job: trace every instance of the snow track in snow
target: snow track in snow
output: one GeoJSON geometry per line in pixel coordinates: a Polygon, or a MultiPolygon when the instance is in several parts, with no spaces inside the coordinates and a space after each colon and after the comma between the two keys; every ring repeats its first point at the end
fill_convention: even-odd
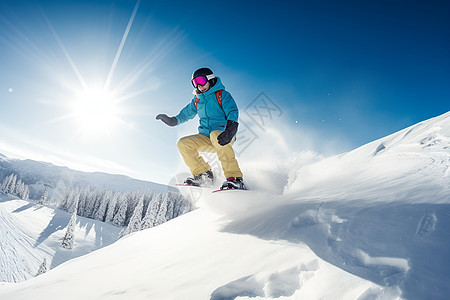
{"type": "Polygon", "coordinates": [[[121,229],[109,224],[84,218],[78,217],[75,235],[75,248],[70,252],[59,247],[70,217],[68,213],[5,195],[4,193],[0,193],[0,282],[20,282],[30,279],[36,275],[41,264],[46,259],[48,269],[52,269],[66,261],[100,248],[117,240],[118,233],[121,229]]]}
{"type": "Polygon", "coordinates": [[[15,282],[23,281],[31,277],[36,275],[39,266],[42,262],[45,256],[35,249],[35,240],[26,233],[20,225],[20,221],[12,214],[7,211],[4,207],[0,205],[0,247],[1,251],[0,256],[0,281],[15,282]]]}

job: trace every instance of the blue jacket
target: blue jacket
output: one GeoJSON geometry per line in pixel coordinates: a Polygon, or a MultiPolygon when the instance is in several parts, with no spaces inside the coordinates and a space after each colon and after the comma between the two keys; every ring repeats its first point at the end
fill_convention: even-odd
{"type": "Polygon", "coordinates": [[[200,121],[200,126],[198,127],[199,133],[209,137],[211,132],[217,130],[224,130],[228,120],[238,122],[239,111],[237,105],[229,92],[225,91],[225,87],[217,76],[217,83],[206,92],[198,95],[192,99],[190,103],[184,107],[176,117],[179,125],[193,118],[198,114],[200,121]],[[219,104],[215,92],[222,89],[222,108],[219,104]],[[196,109],[195,105],[195,98],[200,98],[196,109]]]}

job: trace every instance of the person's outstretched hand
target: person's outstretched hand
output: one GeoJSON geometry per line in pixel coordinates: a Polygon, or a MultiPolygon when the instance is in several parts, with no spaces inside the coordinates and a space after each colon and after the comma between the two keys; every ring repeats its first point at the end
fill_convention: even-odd
{"type": "Polygon", "coordinates": [[[234,121],[228,120],[227,123],[225,130],[217,137],[218,143],[222,146],[224,146],[230,143],[234,136],[236,135],[238,127],[238,123],[234,121]]]}
{"type": "Polygon", "coordinates": [[[156,117],[157,120],[161,120],[163,122],[167,125],[172,127],[177,125],[178,124],[178,120],[174,117],[169,117],[165,114],[158,114],[156,117]]]}

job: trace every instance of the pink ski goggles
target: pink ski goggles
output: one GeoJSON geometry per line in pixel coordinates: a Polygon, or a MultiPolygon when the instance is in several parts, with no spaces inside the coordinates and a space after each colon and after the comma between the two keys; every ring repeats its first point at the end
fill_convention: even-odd
{"type": "Polygon", "coordinates": [[[191,81],[195,89],[199,85],[203,86],[204,85],[208,82],[208,80],[215,78],[214,74],[210,74],[212,75],[202,76],[195,77],[192,81],[191,81]]]}

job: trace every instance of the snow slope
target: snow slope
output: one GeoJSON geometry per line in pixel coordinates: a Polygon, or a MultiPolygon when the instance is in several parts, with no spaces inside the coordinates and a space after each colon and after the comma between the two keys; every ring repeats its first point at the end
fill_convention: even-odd
{"type": "MultiPolygon", "coordinates": [[[[296,169],[281,170],[278,189],[221,192],[212,195],[207,189],[183,189],[195,201],[199,209],[157,227],[130,235],[107,247],[63,264],[48,273],[19,284],[6,284],[0,287],[0,299],[52,299],[62,294],[68,299],[331,299],[448,299],[450,289],[450,112],[421,123],[347,153],[296,169]],[[285,190],[282,194],[271,191],[285,190]]],[[[257,182],[259,176],[265,180],[265,174],[252,173],[250,181],[257,182]]]]}
{"type": "Polygon", "coordinates": [[[20,200],[14,197],[0,193],[0,281],[11,282],[18,282],[26,280],[35,276],[41,264],[46,259],[48,269],[52,269],[64,262],[71,259],[88,253],[111,244],[117,240],[121,228],[95,220],[77,217],[77,225],[75,229],[75,248],[71,251],[63,250],[60,246],[70,219],[70,214],[57,209],[53,209],[27,201],[20,200]]]}
{"type": "MultiPolygon", "coordinates": [[[[200,209],[147,231],[137,233],[120,240],[111,247],[104,248],[94,253],[69,262],[50,272],[18,285],[7,285],[0,291],[0,298],[11,299],[26,299],[32,295],[38,295],[40,299],[52,299],[63,293],[67,299],[210,299],[226,299],[224,295],[262,295],[265,288],[270,295],[290,295],[309,281],[311,290],[322,284],[320,278],[313,278],[318,275],[340,278],[336,281],[342,288],[341,295],[357,296],[375,285],[344,272],[317,258],[306,245],[281,241],[266,241],[250,236],[221,232],[221,222],[216,215],[206,210],[200,209]],[[272,287],[263,287],[267,280],[272,281],[272,287]],[[299,283],[298,276],[303,276],[305,283],[299,283]],[[278,282],[285,282],[284,287],[278,287],[278,282]]],[[[325,296],[335,293],[331,289],[315,292],[320,296],[325,296]]],[[[329,281],[328,285],[335,285],[329,281]]]]}

